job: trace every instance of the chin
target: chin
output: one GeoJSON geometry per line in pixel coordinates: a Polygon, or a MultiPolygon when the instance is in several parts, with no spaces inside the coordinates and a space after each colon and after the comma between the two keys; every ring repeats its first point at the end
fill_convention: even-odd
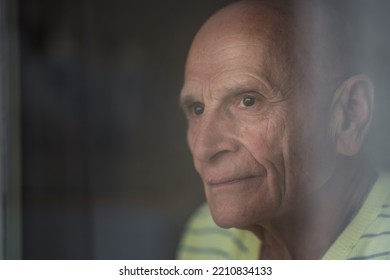
{"type": "Polygon", "coordinates": [[[267,188],[257,188],[254,186],[241,189],[216,189],[212,190],[206,188],[206,194],[207,200],[212,217],[215,223],[222,228],[244,228],[260,224],[266,221],[272,220],[280,210],[281,204],[281,195],[274,193],[270,194],[267,188]]]}
{"type": "Polygon", "coordinates": [[[275,197],[259,196],[254,195],[243,197],[240,199],[229,197],[230,198],[217,196],[209,196],[208,199],[209,208],[214,222],[219,226],[223,228],[247,228],[256,225],[260,225],[265,222],[275,219],[281,209],[280,200],[275,197]]]}
{"type": "Polygon", "coordinates": [[[216,224],[220,227],[225,228],[243,228],[254,224],[256,219],[247,213],[245,207],[224,206],[220,206],[209,204],[210,211],[213,219],[216,224]]]}
{"type": "Polygon", "coordinates": [[[241,226],[242,221],[237,221],[229,217],[226,219],[223,217],[212,215],[215,224],[222,228],[228,229],[231,228],[241,228],[244,226],[241,226]]]}

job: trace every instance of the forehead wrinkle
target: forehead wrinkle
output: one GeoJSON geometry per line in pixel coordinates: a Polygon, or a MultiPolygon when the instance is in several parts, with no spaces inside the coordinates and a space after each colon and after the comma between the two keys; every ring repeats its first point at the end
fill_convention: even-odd
{"type": "Polygon", "coordinates": [[[199,79],[191,79],[190,84],[194,84],[194,80],[199,86],[195,88],[190,85],[186,84],[183,90],[182,91],[182,95],[181,99],[184,106],[191,103],[196,102],[201,102],[205,103],[207,99],[208,100],[218,100],[220,96],[213,94],[213,93],[212,89],[211,91],[211,83],[209,82],[210,78],[208,77],[203,80],[203,81],[199,79]],[[208,98],[205,97],[207,96],[208,98]]]}
{"type": "Polygon", "coordinates": [[[259,76],[246,72],[238,72],[233,71],[227,71],[233,73],[230,75],[226,73],[223,76],[219,74],[217,78],[216,76],[212,84],[212,90],[217,92],[224,91],[234,91],[238,92],[251,91],[260,91],[260,93],[271,90],[271,87],[267,84],[266,80],[264,80],[259,76]],[[224,82],[226,80],[229,82],[224,82]]]}
{"type": "Polygon", "coordinates": [[[264,94],[275,96],[275,97],[281,93],[288,91],[287,88],[291,87],[289,80],[283,77],[287,76],[291,73],[284,73],[285,75],[280,75],[280,72],[285,72],[284,69],[280,69],[280,63],[275,63],[275,59],[269,58],[276,56],[273,54],[269,54],[273,51],[268,48],[264,48],[262,44],[252,44],[257,48],[250,49],[251,54],[245,57],[246,53],[241,50],[235,55],[228,59],[224,59],[222,64],[219,64],[219,68],[222,68],[222,71],[217,71],[212,79],[216,81],[224,79],[224,76],[232,77],[236,76],[247,77],[243,79],[248,81],[248,77],[255,80],[257,84],[251,82],[252,86],[262,89],[264,94]],[[247,61],[243,60],[247,58],[247,61]],[[244,56],[242,56],[243,52],[244,56]]]}
{"type": "Polygon", "coordinates": [[[211,48],[196,49],[191,52],[186,66],[186,73],[191,72],[190,69],[200,69],[203,74],[208,72],[212,72],[213,70],[217,70],[221,67],[229,66],[229,63],[231,63],[231,67],[241,67],[249,63],[236,63],[241,61],[233,61],[233,63],[230,62],[238,58],[241,60],[245,58],[252,60],[255,55],[260,64],[263,59],[266,52],[264,45],[266,45],[264,42],[257,40],[257,42],[249,43],[242,41],[232,42],[228,45],[225,44],[221,46],[221,44],[215,45],[211,48]]]}
{"type": "Polygon", "coordinates": [[[262,40],[256,39],[258,40],[246,38],[240,38],[239,36],[235,36],[235,41],[231,41],[230,44],[225,44],[220,43],[213,46],[212,50],[209,55],[218,55],[218,54],[228,50],[238,48],[242,48],[255,47],[256,50],[260,51],[264,51],[264,46],[267,46],[269,42],[266,41],[268,40],[262,40]],[[215,47],[217,46],[221,46],[222,44],[222,47],[215,47]]]}

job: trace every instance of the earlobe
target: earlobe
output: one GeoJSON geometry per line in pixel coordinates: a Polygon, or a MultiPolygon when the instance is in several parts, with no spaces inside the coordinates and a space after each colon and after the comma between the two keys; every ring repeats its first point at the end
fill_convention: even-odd
{"type": "Polygon", "coordinates": [[[350,156],[356,155],[360,150],[365,141],[371,119],[374,96],[374,91],[372,83],[367,76],[361,75],[356,75],[343,82],[336,92],[332,104],[332,113],[331,132],[336,145],[337,152],[343,155],[350,156]]]}

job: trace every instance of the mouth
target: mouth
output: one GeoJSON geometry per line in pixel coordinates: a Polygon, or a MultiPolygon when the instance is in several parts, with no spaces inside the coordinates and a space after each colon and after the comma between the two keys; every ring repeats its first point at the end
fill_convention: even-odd
{"type": "Polygon", "coordinates": [[[231,185],[245,181],[253,179],[258,178],[258,176],[250,175],[249,176],[239,177],[222,179],[220,180],[211,180],[206,183],[211,187],[215,187],[222,186],[231,185]]]}

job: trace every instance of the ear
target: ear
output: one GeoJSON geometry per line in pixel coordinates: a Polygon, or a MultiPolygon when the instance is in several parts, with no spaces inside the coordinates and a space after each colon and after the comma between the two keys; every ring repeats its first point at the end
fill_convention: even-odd
{"type": "Polygon", "coordinates": [[[356,155],[360,150],[366,138],[371,119],[374,96],[374,89],[369,77],[362,75],[356,75],[343,82],[336,92],[332,104],[332,113],[331,132],[336,146],[337,152],[343,155],[350,156],[356,155]]]}

